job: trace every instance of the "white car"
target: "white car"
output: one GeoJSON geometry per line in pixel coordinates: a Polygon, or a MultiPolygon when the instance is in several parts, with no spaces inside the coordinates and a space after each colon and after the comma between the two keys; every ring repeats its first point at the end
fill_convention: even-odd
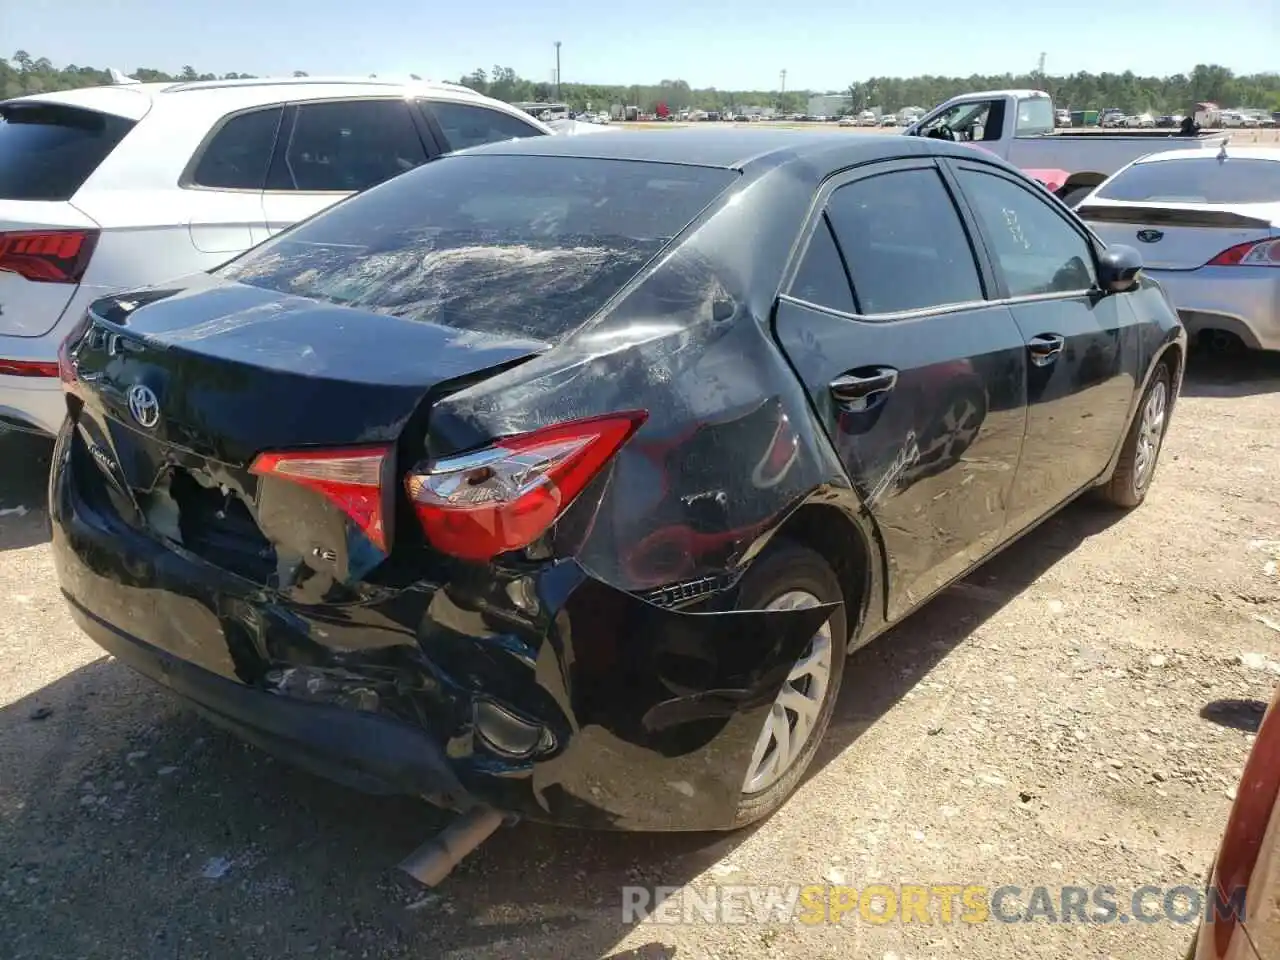
{"type": "Polygon", "coordinates": [[[1259,120],[1256,116],[1236,111],[1225,111],[1221,114],[1220,123],[1222,128],[1256,128],[1260,125],[1259,120]]]}
{"type": "Polygon", "coordinates": [[[1124,167],[1092,192],[1075,211],[1105,242],[1130,245],[1142,252],[1146,272],[1166,289],[1192,339],[1214,350],[1229,351],[1242,347],[1280,351],[1280,151],[1226,146],[1216,153],[1200,149],[1169,151],[1146,156],[1124,167]]]}
{"type": "Polygon", "coordinates": [[[1130,116],[1125,118],[1124,125],[1129,128],[1155,128],[1155,119],[1151,114],[1146,113],[1130,116]]]}
{"type": "Polygon", "coordinates": [[[898,118],[892,114],[886,114],[881,117],[879,125],[882,127],[895,127],[899,126],[898,118]]]}
{"type": "Polygon", "coordinates": [[[92,300],[118,290],[146,286],[212,268],[350,194],[412,168],[443,152],[509,138],[551,134],[551,129],[513,107],[456,84],[343,79],[293,78],[196,82],[128,83],[29,96],[0,102],[0,300],[0,426],[55,434],[66,414],[57,369],[58,345],[92,300]]]}

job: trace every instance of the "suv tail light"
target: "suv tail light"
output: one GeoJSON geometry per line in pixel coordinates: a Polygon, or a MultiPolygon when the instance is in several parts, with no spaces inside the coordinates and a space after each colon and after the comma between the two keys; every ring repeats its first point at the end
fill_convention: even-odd
{"type": "Polygon", "coordinates": [[[549,528],[648,417],[644,411],[633,411],[568,422],[506,439],[478,451],[418,465],[405,478],[407,492],[430,544],[445,553],[468,560],[488,560],[502,553],[528,546],[549,528]]]}
{"type": "Polygon", "coordinates": [[[13,272],[30,281],[74,284],[79,283],[87,267],[99,236],[98,230],[43,230],[33,231],[0,232],[0,272],[13,272]]]}
{"type": "Polygon", "coordinates": [[[1280,267],[1280,239],[1272,239],[1250,241],[1231,247],[1214,257],[1207,265],[1228,266],[1263,266],[1280,267]]]}
{"type": "Polygon", "coordinates": [[[252,474],[288,480],[318,492],[342,510],[362,531],[379,550],[386,551],[386,534],[384,524],[382,477],[390,452],[388,447],[366,448],[311,450],[292,452],[265,452],[256,457],[249,470],[252,474]]]}

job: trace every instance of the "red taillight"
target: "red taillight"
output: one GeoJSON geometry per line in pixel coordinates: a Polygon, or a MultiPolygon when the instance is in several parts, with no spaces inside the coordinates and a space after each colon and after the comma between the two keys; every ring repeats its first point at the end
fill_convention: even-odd
{"type": "Polygon", "coordinates": [[[251,473],[288,480],[316,491],[341,509],[363,532],[378,550],[386,550],[382,482],[383,470],[390,452],[388,447],[261,453],[249,468],[251,473]]]}
{"type": "Polygon", "coordinates": [[[59,367],[57,363],[42,361],[25,361],[0,359],[0,375],[27,377],[54,377],[59,375],[59,367]]]}
{"type": "Polygon", "coordinates": [[[31,281],[58,283],[79,283],[88,265],[98,238],[98,230],[48,230],[39,231],[0,232],[0,271],[16,273],[31,281]]]}
{"type": "Polygon", "coordinates": [[[1269,239],[1271,240],[1250,241],[1228,248],[1209,261],[1207,265],[1226,266],[1263,266],[1280,267],[1280,239],[1269,239]]]}
{"type": "Polygon", "coordinates": [[[487,560],[502,553],[528,546],[546,531],[648,417],[645,412],[634,411],[568,422],[504,440],[482,450],[420,465],[409,473],[404,483],[430,544],[443,552],[462,559],[487,560]]]}

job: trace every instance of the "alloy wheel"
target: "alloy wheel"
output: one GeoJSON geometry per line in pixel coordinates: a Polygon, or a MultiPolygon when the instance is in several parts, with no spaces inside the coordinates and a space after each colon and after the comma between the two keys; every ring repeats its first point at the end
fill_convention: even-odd
{"type": "MultiPolygon", "coordinates": [[[[817,723],[831,678],[833,646],[829,620],[821,628],[792,668],[772,706],[758,738],[743,786],[745,794],[759,793],[774,785],[790,769],[805,747],[817,723]]],[[[790,591],[780,596],[765,608],[771,610],[796,610],[820,605],[819,598],[805,591],[790,591]]]]}
{"type": "Polygon", "coordinates": [[[1165,427],[1167,409],[1168,389],[1163,380],[1157,380],[1152,389],[1143,408],[1137,439],[1134,472],[1134,486],[1136,491],[1141,491],[1149,481],[1158,455],[1165,427]]]}

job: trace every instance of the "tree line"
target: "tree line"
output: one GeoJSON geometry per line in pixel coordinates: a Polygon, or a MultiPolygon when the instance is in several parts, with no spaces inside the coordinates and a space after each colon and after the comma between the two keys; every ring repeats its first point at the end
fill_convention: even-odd
{"type": "MultiPolygon", "coordinates": [[[[928,108],[955,95],[976,90],[1027,87],[1049,91],[1058,106],[1074,109],[1119,109],[1128,112],[1180,113],[1189,111],[1197,101],[1210,101],[1222,106],[1280,110],[1280,73],[1238,75],[1225,66],[1200,64],[1189,73],[1162,77],[1138,76],[1131,72],[1094,74],[1082,72],[1062,77],[1049,74],[891,77],[874,77],[835,91],[723,90],[712,87],[694,88],[684,80],[663,80],[656,84],[618,85],[571,83],[556,84],[522,78],[510,67],[494,66],[490,72],[479,68],[460,78],[461,83],[484,94],[510,102],[559,100],[575,110],[605,110],[615,104],[633,105],[653,113],[661,103],[674,112],[687,109],[731,111],[753,107],[773,107],[785,113],[806,113],[811,93],[848,94],[851,112],[866,109],[896,110],[911,106],[928,108]]],[[[0,94],[7,97],[110,83],[106,68],[72,65],[56,67],[46,58],[35,59],[21,49],[8,60],[0,59],[0,94]]],[[[201,73],[186,65],[177,74],[141,66],[128,74],[141,81],[182,81],[251,78],[249,73],[201,73]]]]}

